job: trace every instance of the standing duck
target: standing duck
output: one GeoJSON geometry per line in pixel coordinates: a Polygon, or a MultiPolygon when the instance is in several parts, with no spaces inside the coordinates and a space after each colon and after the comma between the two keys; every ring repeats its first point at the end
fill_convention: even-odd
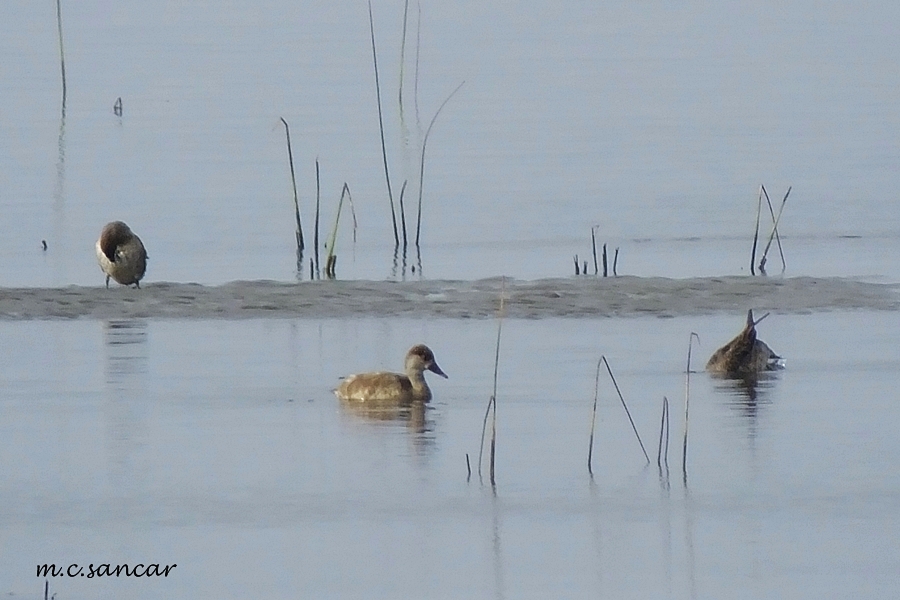
{"type": "Polygon", "coordinates": [[[134,285],[139,288],[139,281],[143,278],[146,268],[147,253],[140,239],[124,222],[114,221],[105,225],[96,244],[96,253],[101,269],[106,275],[106,285],[108,289],[110,278],[123,285],[134,285]]]}
{"type": "Polygon", "coordinates": [[[427,403],[433,397],[424,377],[424,371],[429,370],[447,379],[447,376],[436,363],[433,352],[426,345],[420,344],[409,349],[405,359],[405,374],[386,372],[375,372],[356,374],[346,377],[334,392],[339,399],[352,402],[391,404],[409,404],[415,402],[427,403]]]}
{"type": "Polygon", "coordinates": [[[782,368],[781,358],[765,343],[757,338],[756,325],[767,317],[769,313],[754,321],[752,310],[749,310],[745,327],[736,337],[713,353],[706,366],[707,371],[732,376],[744,376],[782,368]]]}

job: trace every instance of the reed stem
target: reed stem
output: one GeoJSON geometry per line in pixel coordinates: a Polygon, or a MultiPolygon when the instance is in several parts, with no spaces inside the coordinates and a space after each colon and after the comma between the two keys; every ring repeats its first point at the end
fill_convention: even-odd
{"type": "Polygon", "coordinates": [[[422,209],[423,186],[426,145],[431,131],[439,115],[448,102],[457,92],[466,81],[463,81],[447,96],[434,115],[427,129],[423,139],[420,166],[420,177],[418,195],[417,224],[415,245],[418,247],[420,243],[420,236],[422,209]]]}
{"type": "Polygon", "coordinates": [[[405,56],[405,51],[407,31],[409,0],[405,0],[404,5],[402,32],[401,40],[400,59],[399,85],[398,96],[401,129],[405,131],[404,109],[403,102],[403,86],[404,78],[405,56]]]}
{"type": "Polygon", "coordinates": [[[599,272],[598,261],[596,243],[596,232],[597,226],[591,227],[591,236],[592,248],[594,271],[594,276],[598,275],[599,272]]]}
{"type": "Polygon", "coordinates": [[[767,254],[774,238],[777,242],[782,263],[782,274],[786,268],[784,256],[779,234],[777,228],[779,222],[785,205],[792,188],[789,186],[781,205],[777,217],[776,216],[771,201],[766,193],[766,198],[770,214],[773,221],[773,228],[763,253],[763,256],[760,261],[760,271],[764,270],[764,266],[767,260],[767,254]]]}
{"type": "Polygon", "coordinates": [[[667,461],[669,442],[669,406],[667,398],[664,396],[663,400],[658,451],[657,463],[659,468],[662,469],[663,457],[666,467],[668,467],[668,459],[667,461]],[[665,446],[665,453],[663,453],[663,449],[665,446]]]}
{"type": "MultiPolygon", "coordinates": [[[[336,262],[335,247],[339,221],[345,196],[347,197],[353,212],[352,198],[348,184],[345,181],[341,194],[331,234],[326,244],[327,255],[326,256],[326,276],[334,279],[336,262]]],[[[356,227],[354,215],[354,232],[356,227]]]]}
{"type": "Polygon", "coordinates": [[[291,178],[293,190],[293,198],[295,206],[295,210],[296,230],[295,234],[296,238],[298,257],[302,260],[302,253],[304,249],[304,242],[302,230],[301,217],[299,203],[292,152],[292,147],[289,126],[286,120],[283,117],[279,119],[284,125],[286,133],[286,138],[291,178]]]}
{"type": "Polygon", "coordinates": [[[755,275],[755,267],[756,259],[755,259],[758,241],[759,226],[760,222],[761,208],[762,197],[765,190],[763,185],[761,184],[758,199],[758,203],[755,229],[751,253],[751,260],[750,265],[751,275],[755,275]]]}
{"type": "Polygon", "coordinates": [[[608,276],[608,272],[607,245],[605,242],[602,247],[602,254],[603,276],[604,278],[608,276]]]}
{"type": "Polygon", "coordinates": [[[415,72],[414,79],[414,102],[416,119],[417,133],[421,136],[421,125],[418,100],[419,65],[420,51],[421,17],[421,4],[417,0],[417,19],[416,42],[415,72]]]}
{"type": "Polygon", "coordinates": [[[377,56],[374,29],[374,21],[371,0],[368,3],[374,70],[375,74],[377,103],[384,169],[390,205],[395,246],[399,246],[399,238],[394,204],[390,180],[384,132],[382,105],[380,91],[379,74],[377,64],[377,56]]]}
{"type": "Polygon", "coordinates": [[[691,370],[692,341],[695,337],[700,344],[699,334],[691,332],[689,339],[689,346],[687,358],[685,389],[684,418],[683,459],[682,461],[683,479],[686,485],[687,477],[686,463],[687,457],[688,441],[689,419],[690,378],[691,370]]]}
{"type": "Polygon", "coordinates": [[[600,367],[603,359],[601,358],[597,364],[595,375],[595,386],[591,422],[589,441],[589,450],[587,463],[589,474],[593,479],[592,462],[592,455],[595,427],[598,398],[600,367]]]}
{"type": "Polygon", "coordinates": [[[57,13],[58,35],[60,57],[62,88],[62,108],[64,114],[65,110],[67,95],[67,89],[63,38],[63,32],[61,18],[61,0],[56,0],[57,13]]]}
{"type": "Polygon", "coordinates": [[[608,362],[605,356],[602,356],[601,359],[605,364],[613,383],[617,393],[630,422],[632,428],[638,440],[643,453],[648,464],[650,463],[650,460],[631,415],[629,410],[608,362]]]}
{"type": "Polygon", "coordinates": [[[315,163],[316,169],[316,204],[314,226],[314,247],[315,269],[316,278],[320,278],[319,245],[320,210],[321,185],[320,184],[320,164],[317,156],[315,163]]]}

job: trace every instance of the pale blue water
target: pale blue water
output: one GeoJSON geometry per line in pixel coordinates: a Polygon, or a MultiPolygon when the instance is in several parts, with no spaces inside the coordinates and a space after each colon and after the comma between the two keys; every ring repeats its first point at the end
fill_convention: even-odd
{"type": "MultiPolygon", "coordinates": [[[[689,485],[681,484],[680,452],[684,357],[689,332],[701,333],[698,365],[740,327],[743,305],[733,315],[655,319],[506,321],[501,355],[497,492],[466,478],[465,454],[475,457],[493,361],[494,322],[446,320],[44,321],[0,323],[4,355],[0,404],[0,593],[37,598],[44,585],[33,569],[39,563],[178,563],[168,579],[52,579],[57,598],[347,597],[747,597],[893,597],[897,588],[900,485],[896,472],[897,314],[868,312],[770,316],[759,335],[787,358],[788,368],[750,394],[699,373],[693,377],[689,485]],[[435,382],[436,402],[420,420],[384,421],[342,411],[328,391],[342,374],[369,368],[397,368],[408,345],[429,342],[451,380],[435,382]],[[607,380],[603,379],[593,486],[584,467],[595,361],[608,355],[650,452],[654,455],[662,395],[673,401],[669,485],[645,462],[607,380]]],[[[422,3],[418,91],[414,93],[417,4],[411,2],[402,119],[397,103],[403,2],[375,2],[374,10],[394,202],[405,179],[407,210],[417,199],[421,139],[440,103],[464,80],[437,120],[427,144],[421,266],[413,252],[396,266],[379,137],[367,9],[361,2],[62,2],[68,93],[63,119],[55,4],[5,0],[0,12],[0,286],[101,285],[92,245],[105,221],[124,219],[143,237],[151,257],[146,281],[201,282],[297,278],[292,194],[281,117],[290,121],[305,233],[311,244],[317,156],[321,167],[323,244],[344,182],[351,188],[358,226],[353,247],[350,212],[342,216],[337,247],[339,279],[473,279],[504,274],[529,279],[571,274],[573,254],[591,262],[590,227],[598,225],[598,242],[620,249],[620,274],[685,277],[746,274],[759,185],[765,184],[775,204],[793,186],[781,223],[788,275],[841,276],[897,282],[900,244],[897,4],[885,2],[570,3],[564,7],[534,2],[499,7],[473,3],[422,3]]],[[[774,245],[769,271],[781,271],[774,245]]]]}
{"type": "Polygon", "coordinates": [[[98,322],[7,322],[0,327],[7,344],[22,349],[3,362],[0,443],[5,475],[0,487],[2,590],[20,596],[35,596],[44,584],[34,571],[36,564],[177,563],[168,579],[52,578],[50,588],[64,598],[257,596],[372,597],[690,597],[888,597],[897,588],[900,479],[888,466],[900,458],[896,436],[897,314],[884,312],[768,317],[759,334],[787,359],[788,369],[761,383],[754,395],[700,372],[692,375],[688,488],[681,481],[685,344],[691,330],[700,333],[702,344],[694,349],[695,368],[736,329],[733,316],[589,320],[511,320],[504,322],[498,388],[497,494],[477,480],[466,481],[466,453],[475,469],[483,411],[492,385],[494,322],[410,319],[98,322]],[[434,378],[435,401],[422,420],[378,420],[342,409],[329,392],[341,375],[367,368],[396,368],[411,341],[429,342],[449,379],[434,378]],[[595,367],[601,353],[608,357],[653,462],[648,468],[607,375],[601,374],[593,485],[585,469],[595,367]],[[671,400],[670,476],[661,480],[655,463],[662,396],[671,400]]]}
{"type": "MultiPolygon", "coordinates": [[[[894,100],[900,51],[894,41],[895,5],[806,2],[756,4],[577,3],[550,10],[538,2],[493,9],[470,4],[421,5],[418,86],[415,79],[417,5],[411,5],[406,51],[403,120],[398,101],[402,2],[374,4],[387,144],[395,203],[404,179],[408,212],[417,198],[421,138],[439,105],[462,80],[466,82],[438,118],[427,143],[422,244],[425,277],[470,279],[501,274],[532,278],[570,274],[573,254],[590,257],[590,226],[597,224],[599,241],[621,248],[621,272],[638,275],[698,276],[746,273],[759,186],[765,183],[775,204],[793,186],[781,224],[789,274],[865,276],[900,281],[893,257],[900,248],[900,207],[897,200],[900,121],[894,100]]],[[[290,121],[306,238],[312,238],[316,156],[321,163],[323,244],[344,182],[351,187],[357,215],[357,245],[353,253],[350,214],[343,215],[337,249],[340,278],[391,278],[393,235],[382,166],[367,10],[361,3],[269,3],[77,3],[63,6],[68,94],[65,123],[61,124],[57,32],[53,7],[6,1],[0,9],[0,50],[6,58],[0,77],[0,173],[5,234],[0,239],[3,285],[55,285],[100,283],[91,247],[103,222],[123,218],[145,239],[151,258],[147,279],[217,283],[239,279],[293,280],[295,276],[293,201],[281,117],[290,121]],[[124,100],[122,118],[111,111],[118,96],[124,100]]]]}

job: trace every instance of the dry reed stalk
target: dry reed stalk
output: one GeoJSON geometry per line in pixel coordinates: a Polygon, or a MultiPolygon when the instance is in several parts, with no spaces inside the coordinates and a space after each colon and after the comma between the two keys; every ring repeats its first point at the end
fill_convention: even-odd
{"type": "Polygon", "coordinates": [[[756,252],[757,248],[760,218],[761,212],[761,204],[764,191],[764,187],[762,184],[759,191],[757,212],[755,229],[751,254],[751,260],[750,265],[751,275],[755,275],[756,252]]]}
{"type": "Polygon", "coordinates": [[[399,238],[394,204],[390,180],[384,132],[382,105],[380,91],[379,74],[377,64],[377,56],[374,29],[374,21],[371,0],[369,0],[368,5],[374,69],[375,74],[377,103],[384,169],[391,211],[393,231],[395,246],[399,246],[399,238]]]}
{"type": "Polygon", "coordinates": [[[293,198],[295,207],[296,230],[295,234],[297,246],[298,260],[302,261],[302,253],[304,249],[304,242],[302,230],[301,217],[299,206],[298,193],[296,183],[295,172],[292,154],[292,147],[288,122],[282,117],[280,119],[285,128],[290,171],[293,190],[293,198]]]}
{"type": "Polygon", "coordinates": [[[605,356],[601,356],[601,360],[604,362],[615,388],[621,402],[630,422],[632,428],[638,440],[643,453],[649,465],[650,460],[631,415],[629,410],[608,362],[605,356]]]}
{"type": "Polygon", "coordinates": [[[405,131],[405,126],[403,100],[403,89],[405,58],[405,51],[407,31],[409,0],[405,0],[404,7],[402,33],[401,39],[400,60],[399,85],[398,96],[401,129],[405,131]]]}
{"type": "Polygon", "coordinates": [[[319,245],[320,206],[321,189],[320,182],[320,167],[318,157],[317,157],[315,162],[316,170],[316,204],[314,226],[314,247],[315,269],[316,277],[320,278],[319,245]]]}
{"type": "Polygon", "coordinates": [[[657,464],[661,470],[663,461],[668,469],[669,426],[669,407],[667,397],[664,396],[663,400],[658,451],[657,464]],[[663,454],[664,440],[665,438],[665,452],[663,454]]]}
{"type": "Polygon", "coordinates": [[[596,416],[598,399],[599,380],[600,368],[603,359],[601,358],[597,364],[595,376],[595,386],[592,411],[591,423],[589,441],[589,450],[587,463],[589,474],[593,479],[592,462],[592,454],[594,437],[596,416]]]}
{"type": "Polygon", "coordinates": [[[67,89],[64,54],[63,34],[61,18],[61,0],[56,0],[57,14],[58,36],[60,56],[62,87],[62,107],[63,115],[65,112],[66,101],[67,95],[67,89]]]}
{"type": "Polygon", "coordinates": [[[779,222],[785,205],[792,188],[789,186],[781,205],[777,217],[776,216],[771,201],[766,193],[767,204],[773,221],[773,228],[759,264],[760,271],[763,271],[767,260],[767,254],[772,244],[773,238],[776,240],[779,250],[780,256],[782,263],[782,274],[786,269],[786,265],[779,234],[777,228],[779,222]]]}
{"type": "Polygon", "coordinates": [[[345,196],[347,197],[350,204],[354,223],[353,229],[354,233],[354,244],[355,242],[357,224],[350,191],[348,184],[345,181],[339,201],[334,223],[330,237],[326,242],[326,249],[327,251],[325,272],[327,277],[334,278],[335,274],[336,260],[335,249],[336,239],[340,217],[345,196]]]}
{"type": "Polygon", "coordinates": [[[594,276],[598,275],[599,270],[598,265],[598,261],[596,245],[596,230],[599,226],[593,226],[591,229],[591,234],[592,248],[594,271],[594,276]]]}
{"type": "Polygon", "coordinates": [[[603,276],[604,278],[608,276],[608,268],[607,249],[607,245],[605,242],[602,247],[602,254],[603,276]]]}
{"type": "Polygon", "coordinates": [[[448,102],[457,92],[466,81],[463,81],[447,96],[434,115],[427,129],[423,139],[420,166],[420,177],[418,195],[417,224],[415,245],[418,247],[420,243],[420,236],[422,209],[423,186],[426,145],[431,131],[439,115],[448,102]]]}
{"type": "Polygon", "coordinates": [[[421,125],[419,112],[418,95],[419,67],[420,50],[421,16],[421,6],[420,2],[417,2],[417,18],[416,41],[415,75],[414,78],[414,103],[416,118],[416,124],[418,133],[421,134],[421,125]]]}
{"type": "Polygon", "coordinates": [[[482,473],[484,441],[486,433],[488,417],[490,416],[492,408],[494,407],[495,397],[492,395],[489,399],[483,421],[479,451],[478,466],[478,471],[479,479],[483,484],[482,473]]]}
{"type": "Polygon", "coordinates": [[[481,467],[483,456],[484,439],[488,414],[490,413],[492,417],[491,430],[491,440],[489,462],[489,477],[492,486],[495,486],[495,462],[496,440],[496,400],[498,380],[499,361],[502,327],[505,309],[505,276],[501,281],[501,288],[500,303],[498,311],[498,324],[493,377],[493,389],[484,418],[479,456],[479,478],[481,478],[481,467]]]}
{"type": "Polygon", "coordinates": [[[692,331],[689,338],[689,346],[687,358],[686,375],[685,385],[684,422],[683,454],[682,459],[683,478],[686,485],[687,476],[686,465],[688,440],[689,418],[689,404],[690,384],[692,345],[693,339],[696,338],[699,345],[700,341],[699,335],[692,331]]]}

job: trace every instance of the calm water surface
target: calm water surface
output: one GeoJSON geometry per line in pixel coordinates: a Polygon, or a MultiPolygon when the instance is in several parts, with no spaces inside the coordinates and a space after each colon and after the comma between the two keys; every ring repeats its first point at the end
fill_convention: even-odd
{"type": "MultiPolygon", "coordinates": [[[[691,330],[702,336],[696,366],[738,330],[744,308],[713,317],[506,321],[499,382],[497,489],[466,479],[466,453],[474,464],[491,379],[496,325],[489,321],[387,319],[46,321],[0,322],[5,354],[0,402],[0,594],[38,597],[37,563],[178,563],[168,579],[53,579],[57,598],[352,597],[540,598],[553,597],[894,597],[900,570],[900,477],[897,473],[898,313],[772,314],[759,334],[787,359],[788,369],[752,388],[693,375],[687,487],[680,470],[685,351],[691,330]],[[429,342],[450,379],[434,382],[436,400],[427,411],[391,415],[351,412],[338,406],[329,389],[347,372],[399,366],[409,345],[429,342]],[[653,463],[649,468],[607,378],[602,377],[593,484],[585,464],[595,365],[601,353],[609,357],[653,463]],[[672,400],[671,470],[657,471],[655,453],[663,395],[672,400]]],[[[507,275],[527,280],[571,274],[573,255],[591,262],[591,225],[624,275],[686,277],[746,274],[760,183],[777,205],[793,185],[780,225],[789,276],[846,276],[898,283],[900,242],[897,3],[779,2],[746,3],[574,2],[561,9],[548,4],[412,3],[401,79],[403,2],[374,2],[387,152],[395,204],[404,183],[407,222],[414,223],[423,137],[438,107],[461,81],[427,138],[421,253],[395,254],[381,154],[367,10],[360,2],[62,2],[68,91],[62,108],[55,5],[5,0],[0,15],[0,288],[102,284],[92,247],[102,223],[120,218],[133,226],[150,250],[148,281],[200,282],[308,278],[318,157],[321,187],[321,245],[330,231],[342,185],[350,185],[355,215],[344,211],[338,229],[339,279],[471,279],[507,275]],[[290,122],[307,249],[298,274],[291,184],[280,116],[290,122]]],[[[781,270],[774,245],[769,268],[781,270]]]]}
{"type": "Polygon", "coordinates": [[[466,479],[466,453],[475,466],[484,407],[491,388],[495,324],[489,321],[315,320],[68,322],[5,322],[2,339],[18,350],[4,361],[0,454],[6,467],[0,490],[2,592],[33,596],[44,583],[33,576],[36,563],[156,562],[179,565],[166,580],[54,578],[50,589],[65,598],[254,596],[281,597],[594,597],[799,597],[888,597],[897,588],[900,476],[886,466],[900,460],[895,394],[900,366],[893,334],[899,325],[896,313],[831,313],[822,315],[772,315],[760,325],[760,336],[787,358],[788,369],[750,389],[698,373],[692,377],[688,488],[680,470],[685,356],[689,332],[701,334],[695,367],[735,332],[739,316],[504,322],[500,363],[497,489],[466,479]],[[343,409],[329,392],[341,375],[367,368],[396,368],[412,341],[429,342],[450,379],[432,381],[436,399],[423,414],[372,415],[343,409]],[[648,468],[608,377],[601,376],[593,484],[585,469],[596,360],[606,354],[654,463],[648,468]],[[670,471],[659,474],[655,462],[662,396],[672,400],[670,471]]]}
{"type": "MultiPolygon", "coordinates": [[[[461,81],[466,82],[441,113],[428,139],[423,194],[422,261],[414,277],[468,279],[505,274],[523,279],[571,274],[573,256],[590,257],[590,226],[598,225],[598,241],[621,249],[621,273],[678,277],[737,274],[747,269],[759,184],[765,183],[777,207],[788,186],[794,186],[780,225],[790,274],[862,276],[900,281],[895,257],[900,249],[898,177],[900,118],[895,105],[900,47],[895,43],[896,3],[793,2],[672,4],[575,2],[558,11],[538,2],[490,8],[471,3],[410,3],[400,108],[403,2],[374,2],[387,149],[395,204],[406,180],[405,204],[412,229],[424,133],[440,104],[461,81]]],[[[355,247],[349,212],[342,216],[337,244],[339,277],[357,279],[403,278],[402,258],[394,267],[392,226],[381,156],[367,9],[360,2],[195,2],[182,6],[158,1],[82,2],[62,6],[68,92],[63,119],[55,6],[11,0],[0,5],[0,188],[2,285],[50,286],[101,283],[91,247],[103,222],[123,218],[145,239],[151,259],[148,280],[217,283],[239,279],[296,279],[292,192],[280,116],[291,122],[301,207],[309,246],[313,227],[316,157],[321,162],[322,244],[330,230],[342,185],[350,184],[358,225],[355,247]],[[125,113],[117,118],[111,107],[121,96],[125,113]]]]}

